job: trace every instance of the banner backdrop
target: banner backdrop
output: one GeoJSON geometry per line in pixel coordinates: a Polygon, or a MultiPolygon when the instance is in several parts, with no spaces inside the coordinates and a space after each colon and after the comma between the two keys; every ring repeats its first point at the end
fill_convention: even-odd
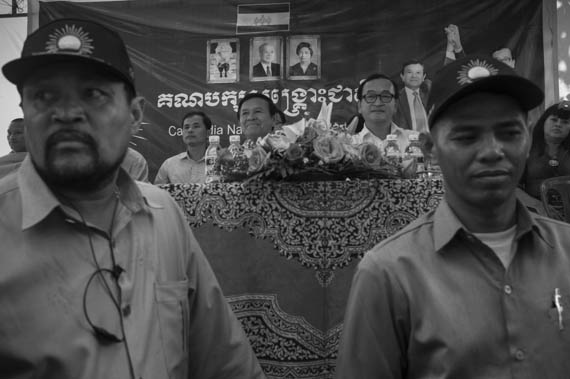
{"type": "Polygon", "coordinates": [[[238,100],[251,90],[266,93],[283,110],[291,123],[302,117],[316,117],[323,102],[333,102],[332,123],[345,124],[356,112],[356,89],[360,80],[375,72],[382,72],[398,80],[402,62],[411,59],[424,61],[428,77],[432,77],[443,64],[446,44],[444,27],[452,23],[458,25],[464,50],[468,53],[488,53],[505,46],[513,49],[517,70],[543,87],[542,2],[533,0],[405,0],[401,1],[367,0],[336,1],[324,0],[259,1],[251,0],[184,0],[168,1],[135,0],[122,2],[40,2],[39,25],[63,17],[85,18],[97,21],[118,31],[126,42],[135,67],[137,89],[147,100],[144,125],[133,144],[148,160],[151,180],[165,159],[184,150],[180,127],[182,115],[198,107],[210,116],[214,124],[211,133],[221,135],[222,145],[227,145],[227,135],[241,134],[236,115],[238,100]],[[300,58],[298,46],[304,42],[309,43],[312,49],[310,70],[300,72],[294,68],[300,58]],[[255,68],[263,53],[271,54],[274,63],[269,76],[255,68]]]}

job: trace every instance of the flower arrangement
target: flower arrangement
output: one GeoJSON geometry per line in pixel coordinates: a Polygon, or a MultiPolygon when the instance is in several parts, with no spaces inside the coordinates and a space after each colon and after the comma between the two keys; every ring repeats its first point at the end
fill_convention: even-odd
{"type": "Polygon", "coordinates": [[[331,104],[328,106],[324,104],[318,119],[301,120],[293,124],[283,126],[283,129],[267,135],[255,142],[246,141],[242,147],[243,155],[231,153],[229,148],[219,152],[218,167],[224,181],[251,180],[264,178],[271,179],[299,179],[308,180],[315,179],[382,178],[401,178],[401,170],[399,166],[386,160],[379,147],[370,142],[356,143],[350,134],[345,130],[331,127],[330,120],[331,104]]]}

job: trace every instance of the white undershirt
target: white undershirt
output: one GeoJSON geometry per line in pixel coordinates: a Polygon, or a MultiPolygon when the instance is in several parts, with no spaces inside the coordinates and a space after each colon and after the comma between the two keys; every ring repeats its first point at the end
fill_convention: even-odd
{"type": "Polygon", "coordinates": [[[502,263],[507,270],[514,256],[516,249],[516,243],[514,239],[516,232],[516,224],[514,226],[504,231],[492,233],[474,233],[472,234],[493,250],[502,263]]]}

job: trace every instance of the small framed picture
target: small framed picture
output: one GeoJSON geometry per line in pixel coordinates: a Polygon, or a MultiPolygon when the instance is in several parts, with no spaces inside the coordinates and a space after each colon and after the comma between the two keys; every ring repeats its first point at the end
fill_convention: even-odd
{"type": "Polygon", "coordinates": [[[250,40],[250,81],[263,81],[278,80],[283,77],[283,56],[282,37],[255,37],[250,40]]]}
{"type": "Polygon", "coordinates": [[[312,80],[321,78],[321,59],[320,36],[316,35],[300,35],[288,37],[287,46],[287,60],[288,65],[287,72],[287,79],[294,80],[312,80]]]}
{"type": "Polygon", "coordinates": [[[237,82],[239,78],[239,41],[236,39],[216,39],[207,41],[207,83],[226,83],[237,82]]]}

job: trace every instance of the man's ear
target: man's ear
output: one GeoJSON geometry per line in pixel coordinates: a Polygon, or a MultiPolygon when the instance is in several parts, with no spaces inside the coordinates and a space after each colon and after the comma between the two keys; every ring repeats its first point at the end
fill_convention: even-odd
{"type": "Polygon", "coordinates": [[[137,96],[132,100],[130,105],[131,111],[131,134],[133,135],[137,133],[143,120],[144,109],[145,99],[141,96],[137,96]]]}

